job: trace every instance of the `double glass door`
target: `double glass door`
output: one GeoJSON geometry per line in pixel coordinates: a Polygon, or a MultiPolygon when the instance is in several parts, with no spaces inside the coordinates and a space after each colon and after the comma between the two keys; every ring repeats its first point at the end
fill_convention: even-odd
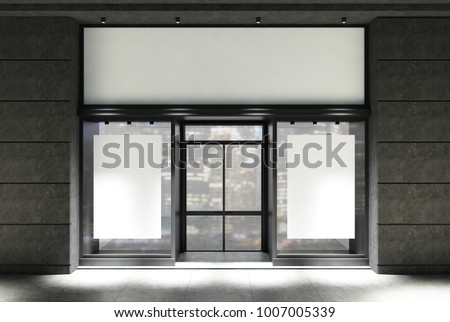
{"type": "Polygon", "coordinates": [[[262,245],[262,156],[263,126],[186,126],[184,151],[186,163],[185,180],[185,239],[186,251],[261,251],[262,245]]]}

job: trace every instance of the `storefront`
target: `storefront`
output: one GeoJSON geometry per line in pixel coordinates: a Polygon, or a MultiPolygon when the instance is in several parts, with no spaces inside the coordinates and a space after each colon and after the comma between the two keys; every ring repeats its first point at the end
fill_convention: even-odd
{"type": "Polygon", "coordinates": [[[200,260],[265,260],[258,266],[285,265],[306,266],[367,265],[380,274],[448,273],[450,265],[449,220],[450,82],[449,7],[443,4],[388,4],[380,0],[376,6],[334,4],[217,4],[209,3],[163,4],[113,3],[97,0],[79,4],[71,0],[56,4],[0,4],[0,154],[0,273],[66,274],[88,265],[198,265],[181,261],[200,260]]]}
{"type": "Polygon", "coordinates": [[[370,112],[368,97],[367,39],[365,27],[168,27],[97,27],[82,27],[83,59],[81,71],[82,89],[78,114],[81,120],[82,144],[80,160],[82,167],[80,238],[80,265],[174,265],[181,254],[199,252],[206,256],[212,252],[247,252],[267,254],[274,265],[323,266],[365,266],[369,265],[368,226],[368,123],[370,112]]]}

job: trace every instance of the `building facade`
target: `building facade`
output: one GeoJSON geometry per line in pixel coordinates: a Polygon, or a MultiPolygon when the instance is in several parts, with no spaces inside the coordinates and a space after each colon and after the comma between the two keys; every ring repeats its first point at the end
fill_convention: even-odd
{"type": "Polygon", "coordinates": [[[99,0],[81,4],[68,0],[57,4],[0,2],[0,138],[1,154],[0,185],[0,273],[71,273],[80,265],[173,265],[181,253],[188,250],[259,251],[267,253],[275,265],[368,265],[377,273],[448,273],[450,268],[450,77],[450,5],[446,2],[431,4],[402,1],[396,4],[380,0],[369,6],[363,3],[337,4],[333,1],[276,3],[252,2],[228,4],[189,1],[160,4],[152,2],[126,1],[115,3],[99,0]],[[100,28],[137,26],[146,28],[179,26],[256,28],[257,20],[262,27],[327,28],[355,27],[365,29],[365,102],[358,107],[267,104],[217,104],[201,105],[157,104],[136,106],[89,104],[85,103],[84,42],[86,28],[100,28]],[[361,216],[356,218],[356,236],[343,242],[317,246],[317,242],[297,244],[283,235],[285,181],[289,180],[281,168],[261,166],[254,171],[220,172],[181,166],[196,153],[189,154],[189,131],[199,136],[210,131],[196,143],[205,144],[217,135],[219,158],[225,159],[225,144],[241,141],[220,132],[220,128],[245,127],[249,133],[239,134],[252,143],[262,159],[272,161],[269,148],[291,134],[309,133],[302,125],[323,127],[321,131],[342,134],[336,125],[350,124],[346,133],[355,135],[355,182],[362,185],[355,190],[356,209],[360,199],[361,216]],[[128,134],[120,130],[120,123],[131,128],[131,134],[161,135],[171,148],[164,153],[171,166],[162,171],[162,228],[160,241],[144,244],[134,241],[116,243],[107,238],[103,241],[92,234],[93,184],[93,139],[95,135],[128,134]],[[206,203],[212,225],[202,228],[200,209],[195,207],[206,203]],[[196,238],[203,230],[208,232],[206,242],[196,238]],[[259,188],[256,198],[248,185],[259,188]],[[209,233],[219,225],[217,236],[209,233]],[[241,181],[245,188],[230,183],[241,181]],[[240,234],[232,234],[239,229],[246,230],[240,234]],[[220,239],[216,247],[212,241],[220,239]]]}

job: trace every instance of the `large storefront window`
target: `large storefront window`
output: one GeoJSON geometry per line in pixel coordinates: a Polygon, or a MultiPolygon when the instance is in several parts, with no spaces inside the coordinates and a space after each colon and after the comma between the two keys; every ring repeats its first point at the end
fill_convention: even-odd
{"type": "MultiPolygon", "coordinates": [[[[313,122],[276,122],[276,190],[270,193],[267,180],[272,170],[264,158],[267,147],[262,125],[231,126],[184,125],[181,145],[174,145],[173,126],[170,122],[83,122],[83,229],[82,257],[88,265],[93,260],[147,258],[177,260],[176,245],[180,245],[180,251],[197,252],[270,251],[264,246],[265,240],[275,246],[271,254],[275,265],[303,265],[303,261],[323,259],[350,259],[352,263],[363,263],[367,258],[366,168],[365,122],[313,122]],[[270,206],[264,202],[276,197],[276,221],[270,221],[270,206]],[[184,165],[177,171],[177,163],[170,159],[175,155],[181,155],[184,165]],[[173,198],[172,193],[178,190],[180,199],[173,198]],[[177,201],[182,207],[177,217],[177,201]]],[[[326,262],[335,265],[339,262],[326,262]]]]}
{"type": "Polygon", "coordinates": [[[365,142],[364,122],[280,122],[277,126],[277,145],[278,149],[277,180],[277,255],[289,257],[296,256],[326,255],[335,256],[350,254],[364,254],[365,244],[365,142]]]}
{"type": "Polygon", "coordinates": [[[109,255],[171,256],[171,152],[171,124],[167,122],[84,122],[83,133],[83,178],[83,199],[84,203],[83,220],[83,257],[109,255]]]}

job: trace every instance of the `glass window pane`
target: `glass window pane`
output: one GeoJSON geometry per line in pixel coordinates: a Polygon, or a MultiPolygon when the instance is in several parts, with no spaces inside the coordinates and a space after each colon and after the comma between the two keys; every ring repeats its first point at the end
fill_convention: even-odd
{"type": "Polygon", "coordinates": [[[187,250],[216,250],[221,251],[223,248],[223,216],[204,216],[187,216],[186,223],[186,236],[187,250]]]}
{"type": "Polygon", "coordinates": [[[222,189],[222,170],[223,156],[222,146],[218,145],[188,145],[186,150],[187,156],[186,183],[187,187],[186,194],[186,203],[187,211],[222,211],[223,206],[222,189]]]}
{"type": "MultiPolygon", "coordinates": [[[[287,255],[316,254],[333,254],[364,253],[364,235],[365,199],[364,188],[365,184],[364,179],[365,166],[364,141],[364,122],[340,122],[338,125],[333,122],[318,122],[316,125],[311,122],[297,122],[293,125],[288,122],[279,122],[277,126],[278,149],[277,176],[277,243],[278,253],[287,255]],[[307,135],[324,134],[330,133],[333,135],[353,135],[355,140],[354,146],[355,152],[355,176],[354,180],[355,192],[355,239],[331,238],[318,238],[314,239],[308,238],[288,238],[288,174],[289,170],[286,166],[288,151],[280,151],[281,146],[289,141],[288,136],[293,135],[307,135]]],[[[310,153],[311,161],[318,161],[318,154],[310,153]]],[[[333,205],[332,200],[329,205],[333,205]]]]}
{"type": "Polygon", "coordinates": [[[225,221],[225,250],[248,250],[261,251],[261,216],[226,216],[225,221]]]}
{"type": "Polygon", "coordinates": [[[261,146],[251,145],[228,145],[226,148],[226,165],[225,174],[226,186],[225,196],[226,204],[225,202],[226,211],[261,211],[261,146]]]}
{"type": "Polygon", "coordinates": [[[190,141],[199,140],[226,140],[224,141],[233,140],[241,141],[243,140],[258,141],[262,140],[263,132],[262,126],[187,126],[185,130],[185,135],[186,139],[190,141]]]}
{"type": "MultiPolygon", "coordinates": [[[[84,218],[83,227],[83,244],[84,254],[170,254],[171,248],[171,171],[170,164],[171,124],[167,122],[156,122],[152,124],[148,122],[133,122],[131,125],[126,122],[110,122],[108,124],[93,122],[84,122],[83,127],[84,183],[83,189],[84,209],[83,214],[84,218]],[[161,138],[162,146],[161,193],[161,239],[155,239],[105,238],[93,239],[94,230],[93,223],[94,214],[93,167],[94,148],[93,141],[94,135],[104,136],[106,135],[123,136],[124,134],[137,135],[146,135],[157,136],[161,138]]],[[[122,219],[125,221],[129,218],[125,212],[122,219]]]]}

